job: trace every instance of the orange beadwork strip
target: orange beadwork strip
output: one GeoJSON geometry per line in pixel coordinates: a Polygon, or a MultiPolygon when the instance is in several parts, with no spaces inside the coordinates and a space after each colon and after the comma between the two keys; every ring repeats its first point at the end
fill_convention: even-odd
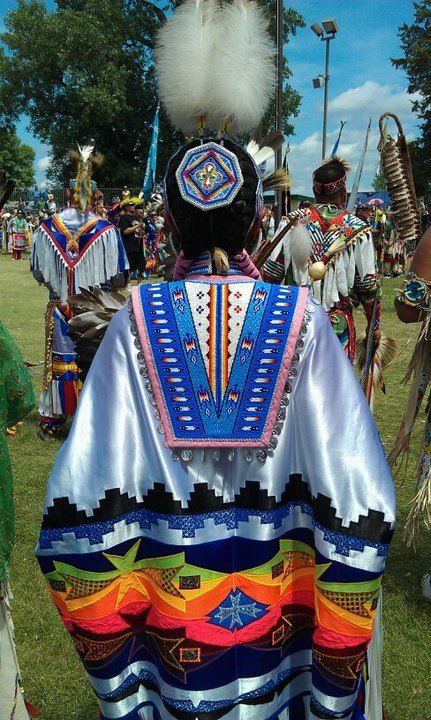
{"type": "Polygon", "coordinates": [[[70,231],[58,215],[53,215],[53,221],[59,231],[67,237],[66,251],[79,252],[79,238],[95,226],[100,218],[91,218],[74,234],[70,232],[70,231]]]}
{"type": "Polygon", "coordinates": [[[221,354],[222,361],[221,365],[222,377],[222,396],[225,394],[228,382],[228,353],[229,339],[228,335],[229,329],[229,316],[228,312],[229,308],[229,286],[226,284],[222,286],[222,341],[222,356],[221,354]]]}
{"type": "Polygon", "coordinates": [[[210,310],[209,317],[210,321],[209,336],[209,376],[211,389],[214,399],[216,396],[216,371],[217,367],[216,356],[216,334],[217,312],[217,285],[210,285],[210,310]]]}

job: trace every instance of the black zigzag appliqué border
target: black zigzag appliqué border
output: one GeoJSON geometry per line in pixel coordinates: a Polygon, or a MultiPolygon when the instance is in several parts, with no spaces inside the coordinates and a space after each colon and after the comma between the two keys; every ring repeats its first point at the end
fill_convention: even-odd
{"type": "Polygon", "coordinates": [[[148,510],[163,515],[190,515],[228,510],[234,508],[266,512],[278,509],[290,503],[305,503],[311,507],[315,521],[329,530],[345,535],[379,543],[390,543],[393,531],[389,522],[385,521],[383,513],[370,509],[367,515],[360,515],[358,522],[352,522],[346,527],[331,503],[331,499],[320,493],[315,497],[311,495],[308,485],[302,478],[302,474],[291,474],[279,501],[255,481],[247,481],[245,485],[235,497],[235,502],[224,503],[223,498],[205,483],[195,484],[186,508],[169,492],[162,483],[156,483],[139,503],[135,497],[121,492],[118,488],[105,491],[105,496],[89,516],[85,510],[78,510],[75,503],[71,503],[67,497],[56,498],[43,519],[42,530],[64,528],[112,520],[117,516],[140,510],[148,510]]]}

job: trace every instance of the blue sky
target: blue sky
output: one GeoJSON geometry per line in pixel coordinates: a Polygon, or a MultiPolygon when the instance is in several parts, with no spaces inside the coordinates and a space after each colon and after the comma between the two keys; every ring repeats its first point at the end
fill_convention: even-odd
{"type": "Polygon", "coordinates": [[[409,0],[345,0],[341,3],[337,0],[302,0],[290,4],[302,13],[308,25],[286,46],[286,54],[293,74],[292,83],[303,97],[300,114],[294,123],[295,135],[290,139],[291,149],[289,164],[292,177],[292,191],[310,193],[310,173],[319,163],[321,153],[323,89],[312,89],[312,78],[324,73],[325,44],[318,39],[310,29],[312,22],[335,18],[339,25],[339,31],[331,46],[328,127],[328,152],[332,149],[341,120],[347,121],[338,153],[347,159],[355,170],[360,155],[369,118],[373,118],[372,132],[361,186],[364,190],[370,188],[378,163],[378,118],[384,111],[392,111],[400,115],[407,136],[414,138],[418,133],[418,122],[411,110],[411,99],[407,94],[407,79],[404,73],[391,65],[390,58],[401,55],[397,28],[404,22],[411,23],[414,18],[413,2],[409,0]]]}
{"type": "MultiPolygon", "coordinates": [[[[291,81],[303,98],[299,117],[294,121],[295,135],[290,138],[291,150],[289,161],[292,178],[292,192],[310,193],[310,173],[319,163],[321,151],[323,89],[312,89],[312,78],[324,73],[324,44],[310,31],[310,24],[334,17],[339,25],[339,32],[331,45],[330,96],[328,119],[328,149],[330,150],[337,134],[340,120],[347,121],[339,151],[355,169],[362,147],[368,119],[373,116],[373,128],[363,178],[362,189],[369,189],[378,163],[377,145],[378,141],[377,125],[380,114],[386,111],[393,111],[400,115],[407,136],[413,139],[418,133],[418,122],[411,110],[411,99],[407,94],[407,80],[403,72],[392,67],[390,57],[400,56],[398,28],[403,22],[411,23],[414,16],[413,1],[407,0],[346,0],[342,3],[338,0],[284,0],[304,15],[307,26],[284,48],[293,74],[291,81]]],[[[43,181],[48,159],[49,148],[30,135],[26,129],[28,122],[24,117],[18,127],[19,136],[36,150],[37,182],[43,181]]],[[[0,0],[0,24],[8,11],[16,6],[16,0],[0,0]]],[[[54,2],[49,0],[48,6],[53,8],[54,2]]]]}

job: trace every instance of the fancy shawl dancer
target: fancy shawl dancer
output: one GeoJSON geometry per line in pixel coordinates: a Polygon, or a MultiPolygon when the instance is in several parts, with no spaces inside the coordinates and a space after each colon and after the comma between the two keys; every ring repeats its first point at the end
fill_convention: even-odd
{"type": "Polygon", "coordinates": [[[379,322],[381,311],[381,290],[376,268],[375,255],[371,230],[367,224],[345,209],[347,197],[346,187],[348,164],[334,156],[317,168],[313,175],[313,189],[315,196],[315,205],[291,213],[283,220],[280,227],[296,217],[297,222],[284,238],[282,246],[276,248],[264,266],[263,277],[270,282],[281,282],[303,285],[313,283],[313,293],[328,313],[332,325],[349,359],[353,362],[356,351],[356,337],[352,306],[362,304],[369,326],[372,320],[374,308],[377,302],[374,324],[376,340],[380,340],[379,322]]]}
{"type": "Polygon", "coordinates": [[[98,197],[96,184],[91,178],[91,167],[100,161],[100,156],[93,155],[94,141],[89,142],[70,156],[77,162],[77,177],[71,181],[67,194],[69,207],[43,221],[35,233],[31,254],[31,268],[36,279],[48,287],[50,295],[45,321],[45,370],[39,406],[40,422],[40,436],[46,438],[59,433],[68,417],[75,413],[79,387],[74,344],[68,334],[67,323],[73,313],[67,298],[80,289],[108,284],[112,281],[124,286],[124,273],[128,265],[121,239],[115,227],[91,211],[93,200],[98,197]]]}
{"type": "MultiPolygon", "coordinates": [[[[168,220],[181,247],[173,282],[135,287],[130,305],[115,314],[88,374],[73,426],[50,478],[37,554],[55,603],[79,653],[98,699],[102,720],[210,720],[303,720],[360,717],[357,705],[363,661],[369,640],[394,520],[394,491],[379,439],[362,392],[322,310],[302,288],[265,284],[249,258],[264,212],[259,176],[252,156],[224,134],[193,139],[177,151],[168,164],[165,181],[168,220]]],[[[182,4],[161,29],[156,52],[161,99],[173,121],[190,136],[196,115],[210,128],[227,127],[227,117],[238,135],[258,126],[270,98],[274,54],[262,11],[255,2],[213,3],[209,1],[182,4]]]]}

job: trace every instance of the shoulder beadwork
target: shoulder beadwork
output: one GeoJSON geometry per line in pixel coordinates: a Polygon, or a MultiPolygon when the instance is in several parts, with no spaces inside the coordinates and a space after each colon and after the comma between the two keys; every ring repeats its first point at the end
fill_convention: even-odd
{"type": "Polygon", "coordinates": [[[178,447],[186,445],[264,447],[269,444],[291,366],[303,318],[308,293],[306,289],[270,285],[262,282],[222,282],[183,281],[167,284],[143,285],[133,298],[134,313],[149,377],[169,447],[178,447]]]}

